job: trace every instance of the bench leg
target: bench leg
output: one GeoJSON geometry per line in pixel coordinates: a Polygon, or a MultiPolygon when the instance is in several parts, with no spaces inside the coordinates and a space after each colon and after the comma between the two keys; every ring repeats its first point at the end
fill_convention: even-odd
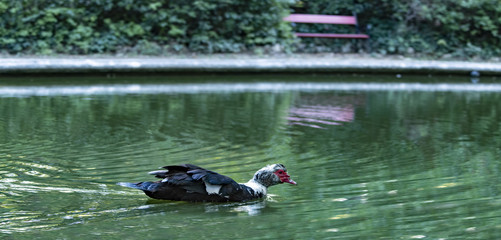
{"type": "Polygon", "coordinates": [[[352,41],[356,41],[354,45],[355,47],[354,51],[355,50],[358,53],[361,48],[365,53],[369,53],[373,51],[372,50],[370,39],[355,39],[352,41]]]}
{"type": "Polygon", "coordinates": [[[372,51],[372,47],[370,38],[368,39],[367,39],[363,42],[365,42],[364,45],[366,46],[364,46],[366,51],[369,53],[373,52],[372,51]]]}

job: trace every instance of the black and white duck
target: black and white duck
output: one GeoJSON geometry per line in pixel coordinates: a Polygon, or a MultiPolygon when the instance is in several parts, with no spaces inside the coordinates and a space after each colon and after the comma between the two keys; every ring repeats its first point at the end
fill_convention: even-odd
{"type": "Polygon", "coordinates": [[[284,165],[280,164],[272,164],[262,168],[255,173],[252,179],[245,183],[238,183],[229,177],[217,173],[191,164],[163,166],[163,170],[153,171],[148,173],[163,180],[152,182],[140,182],[136,183],[120,182],[118,185],[142,190],[146,195],[152,198],[159,199],[181,201],[206,202],[225,202],[232,201],[236,202],[245,201],[266,197],[268,187],[283,183],[298,184],[290,178],[284,165]]]}

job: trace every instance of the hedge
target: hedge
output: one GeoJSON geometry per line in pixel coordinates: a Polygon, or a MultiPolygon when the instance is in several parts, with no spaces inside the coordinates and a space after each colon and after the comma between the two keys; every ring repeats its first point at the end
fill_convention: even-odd
{"type": "Polygon", "coordinates": [[[156,53],[166,47],[173,51],[180,51],[186,49],[197,52],[238,52],[261,45],[290,44],[291,40],[290,26],[281,21],[283,15],[287,14],[288,2],[281,0],[241,0],[237,1],[227,0],[198,0],[194,1],[176,0],[19,0],[0,0],[0,48],[10,53],[39,53],[43,54],[60,53],[82,54],[115,52],[126,47],[138,46],[145,51],[156,53]]]}
{"type": "MultiPolygon", "coordinates": [[[[363,29],[371,35],[371,47],[373,51],[385,54],[449,55],[453,57],[468,57],[475,56],[492,57],[501,55],[501,5],[499,0],[445,0],[439,1],[417,0],[406,1],[400,0],[382,0],[366,1],[344,0],[305,0],[298,3],[295,8],[296,12],[323,14],[350,15],[356,12],[363,29]]],[[[308,40],[302,42],[331,47],[327,50],[340,51],[342,46],[347,42],[316,39],[308,40]]],[[[321,31],[324,26],[300,26],[303,31],[321,31]]],[[[315,50],[311,46],[304,49],[315,50]]]]}
{"type": "Polygon", "coordinates": [[[53,54],[57,53],[72,54],[111,53],[132,51],[141,54],[165,54],[182,51],[208,53],[253,51],[272,46],[276,50],[301,52],[340,51],[350,52],[367,51],[383,54],[403,54],[460,57],[469,57],[473,56],[492,57],[501,55],[501,5],[498,0],[446,0],[440,1],[418,0],[405,1],[399,0],[375,0],[371,1],[341,0],[199,0],[192,1],[172,0],[0,0],[0,52],[12,54],[53,54]],[[353,31],[353,29],[338,27],[334,29],[321,24],[298,24],[294,27],[280,19],[290,12],[350,15],[357,12],[362,29],[370,34],[370,48],[364,48],[360,40],[306,39],[294,39],[292,34],[294,30],[317,32],[322,31],[353,31]]]}

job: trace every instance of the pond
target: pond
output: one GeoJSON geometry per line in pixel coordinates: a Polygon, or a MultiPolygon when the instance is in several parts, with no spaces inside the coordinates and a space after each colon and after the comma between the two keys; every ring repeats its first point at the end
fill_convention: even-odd
{"type": "Polygon", "coordinates": [[[192,77],[170,76],[160,77],[60,78],[6,79],[0,81],[0,233],[1,239],[495,239],[501,235],[501,85],[495,81],[471,83],[469,79],[441,77],[398,78],[383,76],[259,76],[226,76],[192,77]],[[152,200],[139,191],[118,186],[117,182],[155,180],[147,173],[163,165],[192,163],[229,176],[239,182],[246,182],[257,169],[272,163],[283,163],[298,185],[283,184],[271,187],[267,199],[241,203],[194,203],[152,200]]]}

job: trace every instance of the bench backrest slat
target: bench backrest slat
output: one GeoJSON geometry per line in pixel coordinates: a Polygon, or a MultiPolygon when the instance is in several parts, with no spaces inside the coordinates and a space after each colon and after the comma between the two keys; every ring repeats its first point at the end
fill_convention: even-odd
{"type": "Polygon", "coordinates": [[[283,19],[284,21],[300,23],[315,23],[336,24],[357,25],[357,21],[356,17],[352,16],[338,16],[340,15],[333,16],[325,15],[303,14],[291,14],[283,19]]]}

